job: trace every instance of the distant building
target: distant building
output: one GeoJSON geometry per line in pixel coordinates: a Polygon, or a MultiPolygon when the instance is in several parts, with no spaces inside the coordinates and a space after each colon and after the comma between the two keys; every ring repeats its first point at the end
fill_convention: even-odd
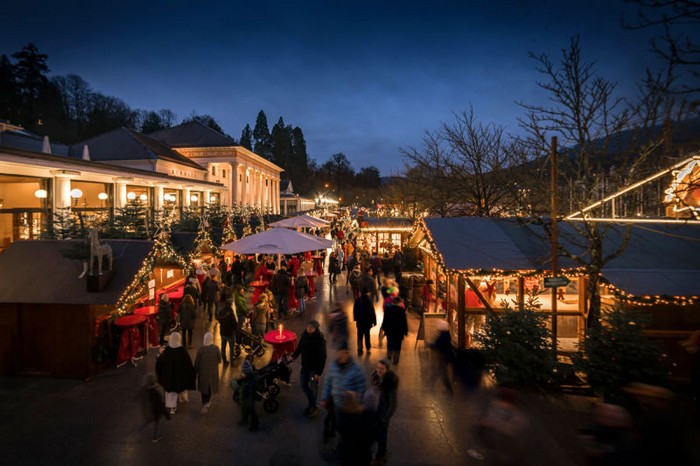
{"type": "Polygon", "coordinates": [[[146,135],[124,128],[118,128],[72,145],[56,143],[16,126],[0,121],[0,250],[18,239],[36,239],[50,214],[58,208],[69,207],[73,210],[89,213],[112,212],[133,200],[144,203],[149,209],[157,210],[167,206],[175,208],[202,208],[207,204],[220,204],[231,206],[236,203],[257,206],[271,213],[279,213],[279,180],[282,169],[265,159],[235,144],[231,139],[197,122],[192,122],[146,135]]]}
{"type": "Polygon", "coordinates": [[[302,197],[298,194],[294,193],[291,180],[282,180],[280,183],[280,202],[279,213],[285,216],[290,216],[316,209],[315,200],[302,197]]]}

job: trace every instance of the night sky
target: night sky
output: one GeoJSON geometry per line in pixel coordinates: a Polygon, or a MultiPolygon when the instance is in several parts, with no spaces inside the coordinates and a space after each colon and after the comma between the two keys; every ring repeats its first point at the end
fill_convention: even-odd
{"type": "Polygon", "coordinates": [[[237,139],[246,123],[253,127],[257,113],[264,109],[271,129],[281,115],[286,123],[303,128],[309,154],[321,164],[337,151],[346,154],[354,169],[375,165],[383,175],[398,174],[404,165],[398,149],[419,145],[426,130],[435,130],[442,121],[454,121],[453,114],[473,107],[479,121],[504,125],[509,133],[518,133],[516,118],[524,113],[514,102],[546,103],[535,82],[541,78],[527,52],[548,53],[556,62],[574,34],[580,34],[585,61],[595,61],[602,76],[618,83],[619,92],[630,96],[651,59],[645,32],[626,30],[619,25],[623,17],[632,18],[637,10],[619,0],[405,1],[358,0],[268,1],[125,0],[116,2],[24,0],[5,4],[0,15],[0,53],[11,55],[31,40],[47,56],[51,75],[78,74],[98,92],[122,99],[133,108],[152,110],[172,109],[179,121],[193,113],[212,115],[226,132],[237,139]]]}

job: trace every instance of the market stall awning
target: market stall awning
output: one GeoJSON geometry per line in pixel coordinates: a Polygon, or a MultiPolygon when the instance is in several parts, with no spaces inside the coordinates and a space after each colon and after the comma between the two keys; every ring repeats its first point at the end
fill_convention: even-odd
{"type": "Polygon", "coordinates": [[[294,254],[304,252],[330,248],[334,243],[330,240],[284,228],[272,228],[263,232],[248,236],[236,241],[226,244],[221,248],[242,254],[294,254]]]}
{"type": "Polygon", "coordinates": [[[328,221],[305,214],[277,221],[269,224],[270,227],[297,228],[321,228],[329,225],[328,221]]]}

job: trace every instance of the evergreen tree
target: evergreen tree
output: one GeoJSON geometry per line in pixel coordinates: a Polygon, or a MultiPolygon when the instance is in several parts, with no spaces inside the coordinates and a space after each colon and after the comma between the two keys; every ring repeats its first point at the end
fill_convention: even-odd
{"type": "Polygon", "coordinates": [[[253,137],[252,131],[248,123],[242,131],[239,144],[247,149],[252,151],[253,149],[252,141],[253,137]]]}
{"type": "Polygon", "coordinates": [[[48,86],[48,82],[47,74],[49,70],[47,63],[48,55],[39,53],[38,48],[31,42],[24,46],[22,50],[11,55],[17,60],[14,67],[16,86],[20,101],[20,123],[27,128],[34,129],[41,123],[41,100],[46,92],[48,86]]]}
{"type": "Polygon", "coordinates": [[[0,116],[6,118],[12,122],[16,123],[19,115],[15,77],[14,67],[7,56],[3,54],[0,58],[0,116]]]}
{"type": "Polygon", "coordinates": [[[161,109],[159,112],[142,110],[138,111],[138,117],[140,121],[139,127],[141,132],[147,134],[154,132],[158,130],[172,127],[176,118],[175,113],[167,109],[161,109]]]}
{"type": "Polygon", "coordinates": [[[256,119],[256,123],[253,132],[253,138],[254,142],[253,149],[255,153],[269,160],[272,158],[271,147],[271,138],[266,115],[261,109],[256,119]]]}
{"type": "Polygon", "coordinates": [[[56,207],[53,212],[50,218],[47,219],[46,227],[44,232],[43,237],[47,239],[67,239],[76,238],[78,234],[78,229],[75,221],[75,217],[70,207],[56,207]]]}
{"type": "Polygon", "coordinates": [[[147,209],[144,203],[138,200],[130,200],[124,207],[116,209],[113,226],[117,237],[126,238],[135,238],[142,239],[148,237],[148,228],[147,209]]]}
{"type": "Polygon", "coordinates": [[[288,171],[293,162],[293,151],[291,135],[291,127],[286,127],[283,119],[281,116],[273,128],[271,133],[272,143],[272,161],[279,166],[288,171]]]}

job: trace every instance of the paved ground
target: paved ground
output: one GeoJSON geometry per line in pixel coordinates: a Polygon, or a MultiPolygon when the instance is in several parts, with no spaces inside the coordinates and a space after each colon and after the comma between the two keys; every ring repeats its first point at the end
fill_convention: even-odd
{"type": "MultiPolygon", "coordinates": [[[[209,414],[201,415],[199,393],[190,391],[190,402],[182,406],[172,420],[163,424],[164,439],[152,445],[150,428],[142,429],[139,405],[134,398],[146,372],[154,370],[156,350],[152,350],[135,368],[129,365],[109,370],[90,381],[1,377],[0,386],[0,457],[3,464],[72,464],[111,465],[169,464],[311,465],[333,463],[330,447],[321,442],[322,415],[311,421],[302,415],[305,399],[298,385],[299,361],[293,364],[293,386],[283,388],[278,398],[281,405],[278,413],[268,414],[259,407],[262,428],[257,432],[249,432],[238,426],[239,409],[232,401],[228,381],[239,372],[240,359],[232,366],[222,369],[221,392],[213,398],[209,414]]],[[[414,349],[418,318],[410,315],[410,335],[405,342],[401,361],[396,370],[400,378],[399,407],[390,425],[389,446],[391,465],[485,465],[488,454],[474,437],[472,428],[491,396],[488,387],[469,395],[460,391],[453,397],[448,396],[442,386],[427,387],[425,381],[432,360],[422,342],[414,349]]],[[[532,464],[583,465],[575,435],[592,400],[527,396],[526,402],[531,424],[528,434],[532,464]]],[[[319,297],[307,306],[307,317],[287,319],[285,326],[299,333],[310,318],[317,318],[324,328],[329,303],[338,299],[350,311],[351,299],[342,286],[332,287],[318,279],[319,297]]],[[[360,359],[368,374],[385,352],[376,347],[376,327],[372,333],[374,349],[370,355],[360,359]]],[[[194,339],[196,344],[200,343],[205,329],[200,318],[194,339]]]]}

